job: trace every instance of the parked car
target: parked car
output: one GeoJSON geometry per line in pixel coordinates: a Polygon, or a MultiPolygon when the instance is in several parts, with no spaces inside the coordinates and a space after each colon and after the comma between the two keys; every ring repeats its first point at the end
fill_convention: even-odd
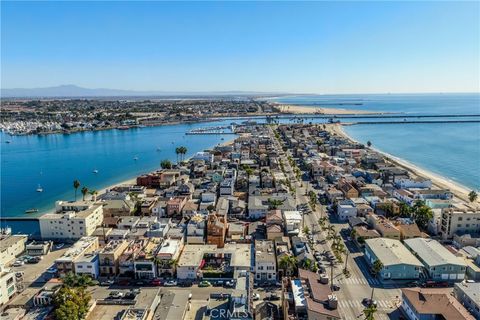
{"type": "Polygon", "coordinates": [[[49,268],[48,268],[46,272],[52,274],[58,273],[56,272],[58,271],[56,267],[51,267],[49,268]]]}
{"type": "Polygon", "coordinates": [[[198,284],[198,287],[208,287],[213,285],[208,281],[204,281],[206,280],[202,281],[198,284]]]}
{"type": "Polygon", "coordinates": [[[42,257],[32,257],[28,259],[25,261],[29,264],[35,264],[40,262],[41,258],[42,257]]]}
{"type": "Polygon", "coordinates": [[[252,298],[253,298],[254,301],[260,300],[260,295],[258,293],[254,293],[252,298]]]}
{"type": "Polygon", "coordinates": [[[62,249],[63,248],[65,244],[63,243],[58,243],[60,244],[56,244],[55,247],[57,249],[62,249]]]}
{"type": "Polygon", "coordinates": [[[263,300],[273,301],[277,301],[281,299],[280,298],[277,294],[273,293],[268,296],[264,298],[266,299],[263,300]]]}
{"type": "Polygon", "coordinates": [[[173,280],[168,280],[170,281],[166,281],[164,284],[164,286],[168,287],[175,286],[177,285],[177,281],[173,280]]]}
{"type": "Polygon", "coordinates": [[[128,279],[120,279],[119,281],[118,279],[118,284],[122,286],[126,286],[130,285],[130,280],[128,279]]]}
{"type": "Polygon", "coordinates": [[[190,281],[183,281],[178,284],[180,287],[190,287],[192,286],[192,282],[190,281]]]}
{"type": "Polygon", "coordinates": [[[13,264],[13,267],[19,267],[24,265],[24,261],[20,260],[16,260],[13,264]]]}
{"type": "Polygon", "coordinates": [[[332,287],[333,291],[339,291],[340,290],[340,286],[336,284],[333,284],[332,287]]]}
{"type": "Polygon", "coordinates": [[[153,279],[150,284],[154,286],[161,286],[162,284],[161,280],[159,279],[153,279]]]}
{"type": "Polygon", "coordinates": [[[110,298],[115,299],[119,299],[124,297],[126,295],[122,292],[118,291],[111,291],[109,295],[110,298]]]}
{"type": "Polygon", "coordinates": [[[109,286],[114,284],[114,280],[104,280],[106,281],[101,281],[100,284],[102,286],[109,286]]]}
{"type": "Polygon", "coordinates": [[[235,287],[235,281],[231,280],[233,281],[229,281],[225,282],[224,286],[227,288],[231,288],[235,287]]]}

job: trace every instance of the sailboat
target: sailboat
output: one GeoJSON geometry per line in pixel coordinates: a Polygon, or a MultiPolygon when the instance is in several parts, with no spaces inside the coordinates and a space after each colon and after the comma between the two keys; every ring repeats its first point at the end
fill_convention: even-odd
{"type": "Polygon", "coordinates": [[[39,183],[38,186],[36,190],[38,192],[43,192],[43,189],[39,183]]]}

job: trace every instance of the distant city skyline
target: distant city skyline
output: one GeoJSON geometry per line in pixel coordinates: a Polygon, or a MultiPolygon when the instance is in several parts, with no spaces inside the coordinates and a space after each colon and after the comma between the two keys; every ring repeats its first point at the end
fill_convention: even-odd
{"type": "Polygon", "coordinates": [[[246,2],[193,2],[10,2],[1,1],[1,88],[41,88],[72,84],[86,88],[105,88],[119,90],[181,92],[242,91],[327,94],[473,92],[480,92],[480,2],[246,2]]]}

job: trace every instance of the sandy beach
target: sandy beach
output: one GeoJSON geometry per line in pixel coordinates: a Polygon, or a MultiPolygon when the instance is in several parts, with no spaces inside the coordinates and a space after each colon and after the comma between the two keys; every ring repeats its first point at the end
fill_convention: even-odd
{"type": "MultiPolygon", "coordinates": [[[[383,155],[395,164],[409,171],[414,175],[430,179],[435,187],[442,189],[449,189],[456,197],[469,203],[468,194],[471,190],[466,187],[438,174],[429,171],[411,163],[403,159],[399,158],[387,153],[372,147],[371,149],[383,155]]],[[[338,124],[331,124],[327,125],[327,129],[333,133],[343,136],[353,141],[357,141],[352,138],[346,134],[347,133],[343,130],[343,126],[338,124]]]]}
{"type": "Polygon", "coordinates": [[[276,104],[276,107],[280,109],[282,113],[299,114],[315,114],[350,115],[373,114],[385,114],[381,112],[366,111],[364,110],[359,110],[336,108],[314,107],[302,106],[294,105],[276,104]]]}

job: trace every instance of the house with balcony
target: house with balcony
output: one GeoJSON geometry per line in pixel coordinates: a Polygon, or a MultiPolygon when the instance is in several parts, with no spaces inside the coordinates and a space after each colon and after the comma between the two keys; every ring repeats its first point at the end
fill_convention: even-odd
{"type": "Polygon", "coordinates": [[[119,271],[119,259],[128,246],[129,246],[130,242],[126,240],[110,240],[107,244],[99,253],[99,272],[101,276],[112,278],[118,275],[119,271]]]}

